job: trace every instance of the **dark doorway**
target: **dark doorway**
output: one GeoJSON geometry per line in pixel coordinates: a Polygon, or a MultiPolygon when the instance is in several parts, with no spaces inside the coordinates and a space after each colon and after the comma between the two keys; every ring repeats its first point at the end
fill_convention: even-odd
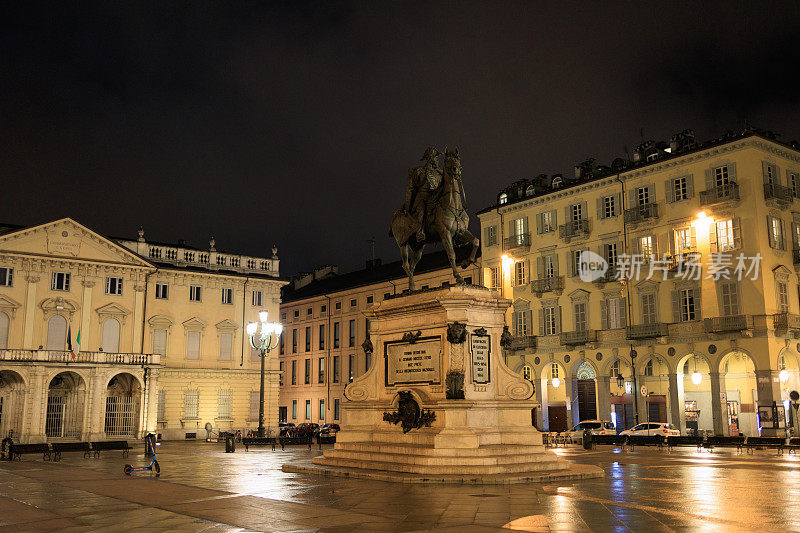
{"type": "Polygon", "coordinates": [[[287,407],[285,406],[279,406],[279,423],[285,423],[287,420],[287,407]]]}
{"type": "Polygon", "coordinates": [[[614,411],[616,418],[616,426],[618,431],[620,431],[631,428],[635,425],[634,411],[632,403],[621,404],[613,404],[614,411]]]}
{"type": "Polygon", "coordinates": [[[566,406],[549,406],[548,410],[549,414],[549,431],[554,432],[561,432],[567,430],[567,419],[566,406]]]}
{"type": "Polygon", "coordinates": [[[578,407],[579,419],[581,420],[597,419],[596,398],[596,389],[594,380],[577,380],[578,392],[578,407]]]}

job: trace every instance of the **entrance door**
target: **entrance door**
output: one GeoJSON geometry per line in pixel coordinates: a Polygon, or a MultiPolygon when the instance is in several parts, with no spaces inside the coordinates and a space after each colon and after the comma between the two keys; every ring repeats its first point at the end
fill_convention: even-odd
{"type": "Polygon", "coordinates": [[[567,430],[567,419],[566,406],[551,406],[548,408],[549,416],[549,428],[551,432],[561,432],[567,430]]]}
{"type": "Polygon", "coordinates": [[[577,380],[578,390],[578,402],[579,416],[580,420],[588,420],[597,418],[596,399],[596,389],[594,380],[577,380]]]}
{"type": "Polygon", "coordinates": [[[284,424],[287,420],[287,407],[285,406],[279,406],[279,422],[284,424]]]}

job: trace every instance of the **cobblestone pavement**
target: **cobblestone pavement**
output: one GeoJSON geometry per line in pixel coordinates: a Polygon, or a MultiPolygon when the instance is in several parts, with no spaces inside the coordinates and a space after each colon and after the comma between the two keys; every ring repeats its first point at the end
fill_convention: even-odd
{"type": "Polygon", "coordinates": [[[123,464],[147,465],[141,447],[124,460],[119,452],[105,452],[100,459],[83,459],[82,454],[66,454],[59,464],[26,455],[22,462],[0,463],[0,525],[7,531],[59,530],[70,531],[125,531],[135,529],[182,531],[465,531],[800,531],[800,458],[767,452],[748,456],[725,452],[665,451],[644,448],[628,451],[606,448],[588,452],[576,449],[555,451],[574,461],[602,466],[606,472],[606,478],[545,485],[474,486],[416,485],[283,473],[279,467],[288,460],[312,457],[320,451],[301,447],[281,452],[262,449],[225,454],[222,444],[167,442],[158,449],[162,473],[158,479],[147,474],[123,476],[123,464]]]}

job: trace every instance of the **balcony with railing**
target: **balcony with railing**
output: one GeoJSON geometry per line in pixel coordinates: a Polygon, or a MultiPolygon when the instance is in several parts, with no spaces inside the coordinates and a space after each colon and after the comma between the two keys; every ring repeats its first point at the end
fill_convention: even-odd
{"type": "Polygon", "coordinates": [[[773,314],[773,326],[776,331],[792,331],[796,332],[800,331],[800,315],[784,312],[784,313],[773,314]]]}
{"type": "Polygon", "coordinates": [[[739,200],[739,187],[737,183],[733,182],[729,182],[707,190],[701,191],[699,195],[700,205],[703,206],[708,206],[731,201],[739,200]]]}
{"type": "Polygon", "coordinates": [[[102,352],[78,352],[73,359],[72,352],[64,350],[33,350],[11,349],[0,349],[0,361],[32,362],[76,363],[127,365],[155,365],[160,364],[160,355],[155,354],[116,353],[102,352]]]}
{"type": "Polygon", "coordinates": [[[649,339],[668,336],[669,332],[667,323],[657,323],[634,325],[630,325],[626,327],[626,338],[629,340],[649,339]]]}
{"type": "Polygon", "coordinates": [[[752,315],[739,314],[739,315],[722,316],[709,318],[704,319],[704,328],[707,333],[721,333],[742,331],[750,329],[753,329],[753,319],[752,315]]]}
{"type": "Polygon", "coordinates": [[[766,200],[776,200],[783,203],[791,203],[793,200],[793,196],[791,188],[772,183],[764,183],[764,196],[766,200]]]}
{"type": "Polygon", "coordinates": [[[554,292],[563,291],[564,285],[564,276],[552,276],[531,280],[531,291],[538,294],[549,292],[554,292]]]}
{"type": "Polygon", "coordinates": [[[574,330],[576,331],[561,332],[561,344],[567,346],[574,346],[587,344],[597,341],[597,330],[574,330]]]}
{"type": "Polygon", "coordinates": [[[658,203],[648,203],[646,204],[637,206],[625,210],[624,215],[624,219],[626,223],[638,223],[659,218],[658,203]]]}
{"type": "Polygon", "coordinates": [[[514,351],[524,350],[529,349],[535,349],[537,345],[537,337],[530,335],[516,335],[512,337],[511,342],[510,349],[514,351]]]}
{"type": "Polygon", "coordinates": [[[559,227],[559,237],[566,242],[569,242],[571,239],[584,237],[590,235],[590,225],[589,220],[585,219],[575,220],[567,222],[559,227]]]}
{"type": "Polygon", "coordinates": [[[598,278],[592,281],[601,286],[605,284],[614,282],[619,281],[618,276],[617,269],[612,265],[609,269],[598,278]]]}
{"type": "Polygon", "coordinates": [[[689,268],[699,265],[701,261],[701,254],[698,252],[682,252],[682,253],[670,255],[666,257],[668,271],[672,272],[681,271],[685,271],[689,268]]]}
{"type": "Polygon", "coordinates": [[[512,235],[508,237],[503,239],[503,250],[511,250],[530,247],[530,234],[528,233],[522,234],[512,235]]]}

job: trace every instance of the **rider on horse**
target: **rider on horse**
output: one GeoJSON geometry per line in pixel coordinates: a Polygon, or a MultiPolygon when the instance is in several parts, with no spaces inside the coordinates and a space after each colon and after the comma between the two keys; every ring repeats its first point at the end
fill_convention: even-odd
{"type": "Polygon", "coordinates": [[[430,207],[433,192],[439,187],[443,174],[439,166],[438,157],[442,154],[434,147],[429,147],[420,160],[425,162],[424,166],[411,168],[408,172],[409,180],[405,203],[403,209],[415,222],[417,227],[416,238],[417,242],[424,242],[426,237],[424,229],[427,213],[430,207]]]}

